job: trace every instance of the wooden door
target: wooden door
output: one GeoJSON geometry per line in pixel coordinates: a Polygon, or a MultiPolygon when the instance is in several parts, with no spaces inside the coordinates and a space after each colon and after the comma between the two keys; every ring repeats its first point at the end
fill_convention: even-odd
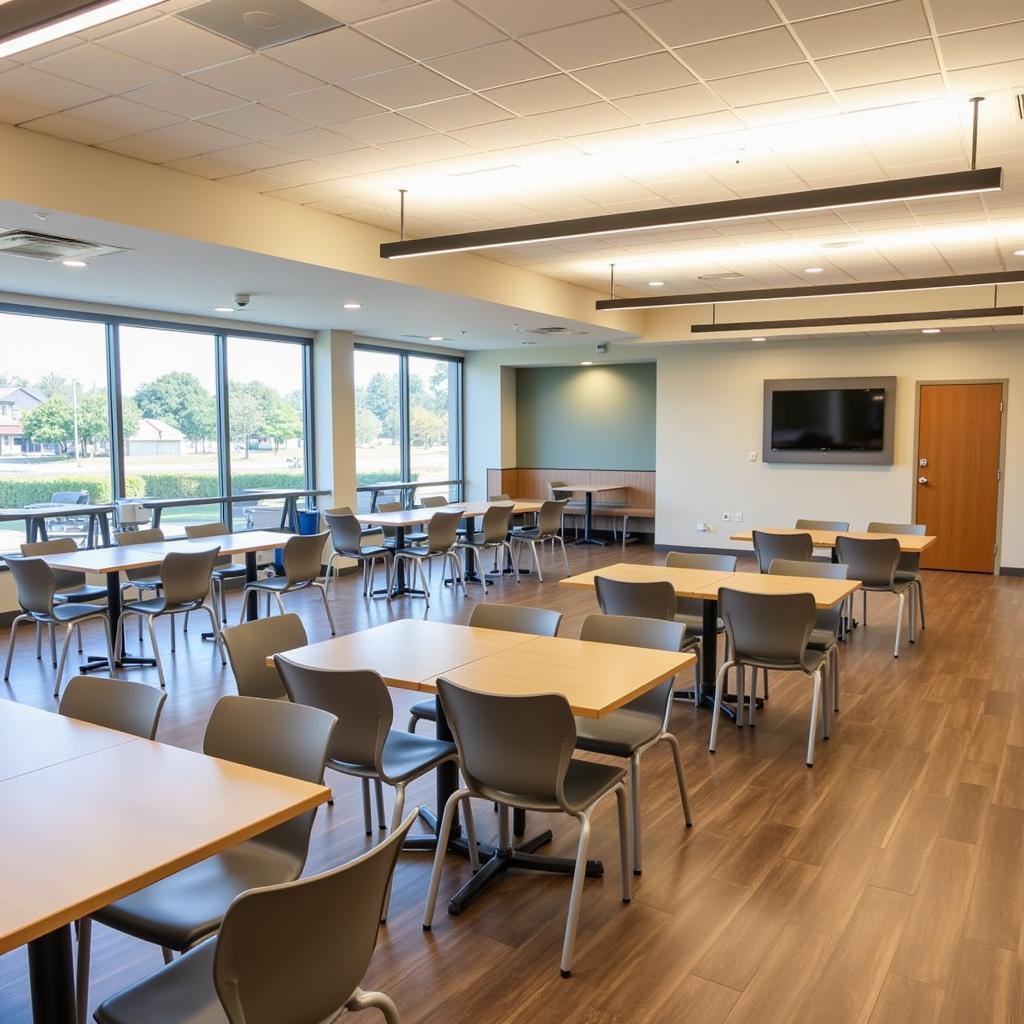
{"type": "Polygon", "coordinates": [[[931,384],[920,386],[917,460],[914,468],[916,476],[916,522],[925,524],[929,533],[939,538],[923,555],[921,565],[926,568],[990,573],[994,571],[998,509],[1003,390],[1001,383],[931,384]]]}

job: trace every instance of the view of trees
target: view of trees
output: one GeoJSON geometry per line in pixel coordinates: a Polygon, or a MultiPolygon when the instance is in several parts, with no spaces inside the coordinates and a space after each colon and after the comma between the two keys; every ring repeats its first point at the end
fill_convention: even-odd
{"type": "MultiPolygon", "coordinates": [[[[410,409],[410,443],[415,447],[431,447],[443,445],[448,441],[449,430],[448,417],[448,363],[437,362],[427,383],[419,374],[409,373],[410,409]]],[[[399,444],[399,390],[397,373],[376,372],[365,384],[356,387],[356,443],[366,447],[379,439],[395,444],[399,444]]]]}
{"type": "MultiPolygon", "coordinates": [[[[92,455],[107,447],[109,432],[106,389],[95,389],[77,393],[77,402],[71,383],[50,372],[38,385],[38,391],[48,396],[41,403],[24,415],[21,425],[27,438],[35,443],[56,445],[63,454],[92,455]],[[73,452],[76,431],[76,420],[80,451],[73,452]]],[[[140,412],[135,402],[129,398],[122,403],[125,432],[134,433],[138,428],[140,412]]]]}
{"type": "Polygon", "coordinates": [[[216,436],[216,424],[217,414],[214,396],[207,391],[196,376],[188,372],[175,371],[156,378],[151,382],[141,385],[135,392],[134,399],[143,416],[164,421],[178,429],[193,445],[194,450],[205,452],[207,443],[216,436]]]}

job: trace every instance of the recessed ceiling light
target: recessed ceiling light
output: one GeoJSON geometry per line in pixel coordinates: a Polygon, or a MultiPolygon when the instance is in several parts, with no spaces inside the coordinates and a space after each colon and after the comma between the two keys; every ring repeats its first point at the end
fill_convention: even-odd
{"type": "Polygon", "coordinates": [[[349,310],[358,310],[362,308],[361,303],[355,302],[348,302],[343,304],[343,308],[349,310]]]}
{"type": "Polygon", "coordinates": [[[863,244],[860,240],[839,240],[822,243],[819,248],[827,250],[841,250],[859,247],[863,244]]]}
{"type": "Polygon", "coordinates": [[[1020,257],[1024,257],[1024,249],[1018,249],[1013,252],[1013,255],[1016,256],[1020,257]]]}
{"type": "Polygon", "coordinates": [[[232,313],[236,311],[234,307],[219,306],[221,307],[214,307],[214,312],[225,313],[232,313]]]}
{"type": "Polygon", "coordinates": [[[445,340],[443,336],[438,336],[434,335],[436,336],[431,336],[427,339],[432,342],[439,342],[445,340]]]}
{"type": "Polygon", "coordinates": [[[648,281],[648,287],[663,287],[666,282],[658,280],[648,281]]]}
{"type": "Polygon", "coordinates": [[[82,260],[76,259],[67,259],[62,261],[63,266],[71,268],[83,268],[88,266],[88,263],[82,260]]]}
{"type": "Polygon", "coordinates": [[[581,361],[580,365],[583,366],[592,366],[594,365],[593,361],[581,361]]]}
{"type": "Polygon", "coordinates": [[[821,267],[809,267],[804,269],[804,272],[808,274],[815,274],[822,273],[825,269],[821,267]]]}
{"type": "Polygon", "coordinates": [[[750,338],[750,341],[758,343],[764,342],[768,339],[763,336],[758,336],[750,338]]]}
{"type": "Polygon", "coordinates": [[[934,334],[941,333],[941,329],[936,327],[922,329],[921,333],[926,334],[934,334]]]}

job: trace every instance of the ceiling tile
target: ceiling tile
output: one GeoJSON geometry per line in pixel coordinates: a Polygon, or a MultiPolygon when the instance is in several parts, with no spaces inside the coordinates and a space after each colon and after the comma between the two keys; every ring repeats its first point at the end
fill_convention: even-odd
{"type": "Polygon", "coordinates": [[[397,108],[430,102],[463,93],[463,89],[422,65],[412,65],[351,81],[346,86],[349,90],[385,106],[397,108]]]}
{"type": "Polygon", "coordinates": [[[617,14],[524,36],[522,42],[561,68],[571,70],[650,53],[663,49],[658,42],[625,14],[617,14]]]}
{"type": "Polygon", "coordinates": [[[521,120],[511,120],[452,131],[453,136],[470,145],[483,150],[500,150],[542,143],[552,138],[551,133],[530,122],[521,120]]]}
{"type": "Polygon", "coordinates": [[[300,160],[266,168],[266,173],[270,175],[284,180],[294,185],[304,185],[338,178],[338,170],[328,163],[312,160],[300,160]]]}
{"type": "Polygon", "coordinates": [[[7,124],[16,124],[43,116],[49,112],[46,108],[39,107],[0,95],[0,122],[7,124]]]}
{"type": "Polygon", "coordinates": [[[303,130],[308,124],[281,112],[259,104],[252,104],[203,118],[204,123],[256,140],[262,140],[303,130]]]}
{"type": "Polygon", "coordinates": [[[557,75],[486,91],[486,97],[520,115],[529,115],[594,102],[595,97],[592,92],[565,75],[557,75]]]}
{"type": "Polygon", "coordinates": [[[346,122],[338,127],[344,133],[365,143],[375,143],[390,142],[428,135],[429,129],[410,119],[399,114],[390,112],[346,122]]]}
{"type": "Polygon", "coordinates": [[[377,149],[367,148],[342,153],[332,156],[328,162],[332,165],[353,174],[361,174],[382,171],[402,166],[404,161],[396,156],[377,149]]]}
{"type": "Polygon", "coordinates": [[[417,59],[422,60],[501,41],[504,37],[501,32],[473,13],[451,0],[432,0],[432,1],[369,21],[359,27],[366,34],[417,59]]]}
{"type": "Polygon", "coordinates": [[[531,115],[530,120],[541,127],[558,135],[567,137],[619,128],[632,124],[630,117],[607,102],[599,102],[565,110],[531,115]]]}
{"type": "Polygon", "coordinates": [[[382,148],[403,160],[412,163],[424,163],[466,155],[472,152],[471,148],[458,140],[441,135],[436,135],[382,144],[382,148]]]}
{"type": "Polygon", "coordinates": [[[245,105],[240,98],[183,77],[176,77],[131,92],[125,97],[140,103],[189,118],[205,116],[245,105]]]}
{"type": "Polygon", "coordinates": [[[155,82],[168,76],[167,70],[122,54],[107,50],[97,44],[87,43],[33,63],[35,69],[57,75],[75,82],[111,93],[119,93],[155,82]]]}
{"type": "Polygon", "coordinates": [[[119,136],[138,133],[171,124],[179,119],[176,115],[147,106],[122,97],[110,97],[74,108],[75,117],[118,130],[119,136]]]}
{"type": "MultiPolygon", "coordinates": [[[[638,147],[646,148],[654,144],[660,144],[661,140],[646,126],[632,126],[577,135],[572,138],[572,144],[587,153],[614,153],[621,150],[629,151],[638,147]]],[[[631,178],[627,171],[622,172],[631,178]]]]}
{"type": "Polygon", "coordinates": [[[260,193],[291,186],[289,182],[264,171],[255,171],[226,177],[220,179],[221,184],[251,192],[260,193]]]}
{"type": "Polygon", "coordinates": [[[187,173],[211,179],[218,179],[237,173],[245,169],[245,165],[230,160],[222,159],[222,151],[212,155],[202,155],[185,158],[167,163],[163,166],[187,173]]]}
{"type": "Polygon", "coordinates": [[[920,0],[893,0],[878,5],[796,23],[793,28],[812,57],[817,58],[884,46],[930,36],[930,31],[920,0]]]}
{"type": "Polygon", "coordinates": [[[28,66],[21,66],[0,75],[0,96],[54,111],[60,110],[103,98],[105,93],[28,66]]]}
{"type": "Polygon", "coordinates": [[[879,2],[879,0],[777,0],[779,6],[786,18],[793,21],[841,12],[871,5],[879,2]]]}
{"type": "Polygon", "coordinates": [[[184,121],[173,125],[106,143],[101,144],[103,148],[151,162],[162,163],[230,147],[244,142],[244,138],[198,122],[184,121]]]}
{"type": "Polygon", "coordinates": [[[358,117],[367,116],[382,110],[380,106],[335,86],[324,86],[316,89],[266,101],[265,105],[294,116],[315,125],[330,126],[358,117]]]}
{"type": "Polygon", "coordinates": [[[845,90],[836,91],[836,100],[842,109],[849,111],[889,105],[894,100],[899,103],[914,102],[940,98],[946,96],[946,87],[941,75],[935,75],[901,81],[897,83],[887,83],[845,90]]]}
{"type": "Polygon", "coordinates": [[[679,46],[778,25],[780,20],[768,0],[670,0],[637,10],[637,14],[668,46],[679,46]]]}
{"type": "Polygon", "coordinates": [[[967,96],[996,89],[1012,89],[1016,92],[1021,92],[1020,84],[1024,82],[1024,58],[993,65],[948,71],[948,76],[952,87],[967,96]]]}
{"type": "Polygon", "coordinates": [[[61,138],[89,145],[109,141],[124,134],[118,130],[66,114],[58,113],[49,115],[21,124],[24,128],[61,138]]]}
{"type": "Polygon", "coordinates": [[[575,77],[607,99],[613,99],[672,88],[693,83],[695,78],[670,54],[662,52],[619,61],[577,71],[575,77]]]}
{"type": "Polygon", "coordinates": [[[724,104],[703,85],[692,85],[624,98],[617,100],[615,104],[640,122],[648,123],[705,113],[721,109],[724,104]]]}
{"type": "Polygon", "coordinates": [[[942,34],[967,30],[1007,23],[1024,18],[1024,11],[1019,0],[973,0],[969,3],[959,0],[929,0],[938,33],[942,34]]]}
{"type": "Polygon", "coordinates": [[[105,22],[90,28],[81,30],[77,35],[81,39],[95,41],[113,35],[133,26],[162,17],[163,6],[155,9],[151,8],[122,15],[111,21],[105,22]]]}
{"type": "Polygon", "coordinates": [[[702,138],[708,136],[717,136],[742,130],[744,126],[734,113],[724,110],[707,113],[673,118],[653,124],[652,128],[658,136],[667,140],[702,138]]]}
{"type": "Polygon", "coordinates": [[[998,27],[993,27],[940,37],[939,44],[947,68],[961,68],[1019,59],[1024,51],[1024,20],[1015,23],[998,27]]]}
{"type": "Polygon", "coordinates": [[[328,83],[336,83],[360,76],[371,74],[408,64],[408,58],[396,53],[392,50],[347,28],[339,28],[304,39],[274,47],[272,53],[274,58],[328,83]]]}
{"type": "Polygon", "coordinates": [[[928,39],[820,60],[816,62],[818,68],[832,89],[847,89],[893,81],[894,79],[915,78],[940,73],[932,41],[928,39]]]}
{"type": "Polygon", "coordinates": [[[276,148],[301,156],[310,157],[323,157],[363,147],[364,143],[349,138],[336,132],[319,127],[296,133],[273,138],[272,145],[276,148]]]}
{"type": "Polygon", "coordinates": [[[736,106],[774,101],[820,93],[823,87],[821,81],[809,63],[803,63],[719,80],[714,83],[714,89],[727,103],[736,106]]]}
{"type": "Polygon", "coordinates": [[[269,197],[303,205],[335,198],[337,189],[330,187],[330,182],[317,183],[291,186],[287,188],[269,191],[265,194],[269,197]]]}
{"type": "Polygon", "coordinates": [[[553,66],[517,42],[508,40],[480,47],[428,61],[430,67],[474,90],[480,90],[548,75],[554,72],[553,66]]]}
{"type": "MultiPolygon", "coordinates": [[[[215,155],[217,160],[227,162],[234,166],[238,171],[245,170],[259,170],[282,163],[281,149],[258,143],[245,143],[217,151],[215,155]]],[[[275,146],[280,142],[275,139],[275,146]]]]}
{"type": "Polygon", "coordinates": [[[408,111],[409,115],[424,124],[439,131],[446,131],[509,119],[513,116],[500,107],[479,96],[473,95],[465,95],[418,106],[408,111]]]}
{"type": "Polygon", "coordinates": [[[168,16],[103,37],[103,46],[157,66],[183,74],[242,57],[250,52],[244,47],[175,17],[168,16]]]}
{"type": "Polygon", "coordinates": [[[251,54],[238,60],[231,61],[193,74],[191,79],[253,101],[270,99],[316,88],[322,84],[319,80],[261,54],[251,54]]]}
{"type": "Polygon", "coordinates": [[[700,76],[708,80],[800,62],[805,57],[786,28],[778,27],[679,48],[676,52],[682,60],[700,76]]]}
{"type": "Polygon", "coordinates": [[[840,112],[833,98],[825,92],[819,94],[737,107],[737,112],[744,122],[752,127],[778,125],[790,122],[802,122],[834,115],[840,112]]]}
{"type": "Polygon", "coordinates": [[[464,0],[465,4],[478,12],[512,35],[520,35],[565,25],[618,12],[612,0],[537,0],[464,0]]]}
{"type": "Polygon", "coordinates": [[[424,0],[306,0],[310,5],[328,15],[345,24],[351,24],[416,5],[424,0]]]}

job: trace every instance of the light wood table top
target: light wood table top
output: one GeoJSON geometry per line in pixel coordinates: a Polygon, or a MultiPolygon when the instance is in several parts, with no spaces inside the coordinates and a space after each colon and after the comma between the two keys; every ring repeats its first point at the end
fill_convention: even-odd
{"type": "Polygon", "coordinates": [[[154,545],[146,545],[152,549],[155,548],[167,553],[174,551],[185,552],[219,547],[221,555],[234,555],[267,550],[283,547],[295,534],[261,530],[235,532],[229,534],[190,539],[179,539],[154,545]]]}
{"type": "MultiPolygon", "coordinates": [[[[672,652],[591,642],[558,637],[535,637],[526,642],[441,674],[461,686],[490,694],[519,696],[558,693],[566,698],[575,714],[590,718],[601,718],[690,666],[697,659],[693,653],[672,652]]],[[[431,679],[420,686],[426,692],[436,692],[436,683],[431,679]]]]}
{"type": "MultiPolygon", "coordinates": [[[[329,789],[155,742],[128,737],[123,742],[68,758],[68,720],[49,712],[23,708],[39,717],[33,729],[43,751],[54,762],[0,782],[0,800],[5,840],[0,846],[0,875],[4,880],[4,898],[0,902],[0,953],[4,953],[329,800],[329,789]]],[[[0,729],[25,728],[26,717],[0,704],[0,729]]],[[[77,723],[71,729],[80,728],[90,743],[95,727],[77,723]]]]}
{"type": "MultiPolygon", "coordinates": [[[[420,619],[400,619],[382,625],[286,652],[284,656],[304,666],[324,670],[373,669],[380,674],[388,685],[401,689],[422,690],[425,679],[432,685],[434,679],[464,664],[533,640],[533,635],[506,631],[465,626],[420,619]]],[[[273,666],[273,657],[269,657],[266,664],[273,666]]]]}
{"type": "Polygon", "coordinates": [[[570,491],[576,494],[598,493],[610,491],[623,490],[629,485],[625,484],[599,484],[577,483],[566,483],[555,486],[554,490],[560,492],[570,491]]]}
{"type": "MultiPolygon", "coordinates": [[[[835,547],[837,537],[844,536],[861,539],[875,539],[894,538],[899,540],[901,551],[907,553],[920,553],[934,543],[938,537],[927,535],[874,533],[850,531],[839,533],[832,531],[810,530],[800,530],[788,528],[759,528],[758,532],[788,535],[810,533],[814,547],[831,549],[835,547]]],[[[752,543],[753,538],[751,529],[730,535],[730,540],[752,543]]]]}
{"type": "Polygon", "coordinates": [[[817,610],[826,610],[832,608],[861,587],[859,580],[843,580],[813,577],[802,577],[741,572],[719,579],[700,589],[695,596],[707,599],[717,599],[719,590],[725,588],[751,593],[770,594],[810,593],[814,597],[817,610]]]}
{"type": "Polygon", "coordinates": [[[561,579],[558,584],[563,587],[579,589],[595,589],[594,579],[599,576],[625,582],[670,582],[673,586],[677,597],[700,597],[703,589],[718,579],[733,575],[719,570],[708,570],[622,563],[617,563],[603,568],[561,579]]]}
{"type": "MultiPolygon", "coordinates": [[[[429,522],[436,513],[459,511],[466,517],[483,517],[492,505],[507,505],[509,502],[495,502],[480,501],[476,502],[461,502],[443,506],[411,509],[388,512],[361,513],[356,516],[361,524],[397,527],[419,526],[429,522]]],[[[538,501],[517,499],[512,502],[512,514],[532,513],[539,511],[542,503],[538,501]]]]}

